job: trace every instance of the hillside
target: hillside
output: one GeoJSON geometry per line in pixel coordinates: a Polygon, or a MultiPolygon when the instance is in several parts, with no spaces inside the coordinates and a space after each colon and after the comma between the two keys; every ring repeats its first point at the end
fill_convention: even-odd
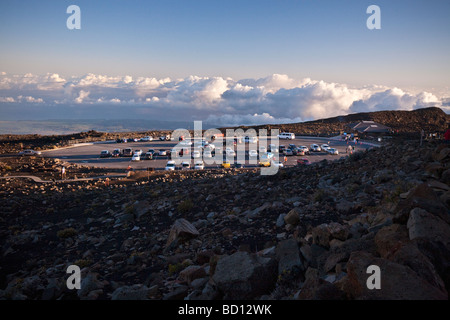
{"type": "Polygon", "coordinates": [[[309,166],[285,168],[273,176],[261,176],[258,171],[221,170],[162,173],[154,176],[113,181],[108,187],[104,182],[40,183],[22,179],[0,179],[0,239],[2,243],[0,277],[0,299],[186,299],[191,300],[228,299],[376,299],[447,300],[450,287],[450,148],[435,141],[426,142],[419,149],[417,141],[395,142],[332,162],[322,161],[309,166]],[[73,263],[83,268],[81,289],[72,291],[66,288],[66,268],[73,263]],[[366,286],[368,265],[378,265],[382,271],[382,289],[369,291],[366,286]]]}
{"type": "Polygon", "coordinates": [[[348,130],[347,125],[353,123],[363,120],[371,120],[386,125],[401,134],[418,134],[422,129],[426,132],[430,133],[439,132],[444,132],[448,129],[450,122],[450,115],[446,114],[441,108],[434,107],[407,111],[385,111],[358,113],[306,122],[276,125],[242,126],[239,128],[272,129],[278,128],[282,132],[292,132],[302,135],[323,135],[328,136],[337,135],[348,130]]]}

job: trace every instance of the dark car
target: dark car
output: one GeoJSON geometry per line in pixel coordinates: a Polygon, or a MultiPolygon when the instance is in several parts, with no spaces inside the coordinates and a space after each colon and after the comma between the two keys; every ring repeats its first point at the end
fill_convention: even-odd
{"type": "Polygon", "coordinates": [[[113,149],[112,156],[113,157],[119,157],[121,154],[121,150],[119,149],[115,149],[114,151],[113,149]]]}
{"type": "Polygon", "coordinates": [[[309,165],[312,163],[308,160],[310,159],[303,158],[302,159],[298,159],[297,161],[297,165],[301,166],[305,165],[309,165]]]}
{"type": "Polygon", "coordinates": [[[104,158],[111,157],[111,153],[107,150],[103,150],[102,152],[101,150],[100,157],[100,158],[104,158]]]}
{"type": "Polygon", "coordinates": [[[133,153],[131,148],[126,148],[125,150],[124,148],[122,155],[125,157],[132,157],[133,153]]]}

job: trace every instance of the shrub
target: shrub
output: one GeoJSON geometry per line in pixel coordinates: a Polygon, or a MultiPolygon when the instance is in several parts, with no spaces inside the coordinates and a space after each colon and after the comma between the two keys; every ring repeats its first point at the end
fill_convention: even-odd
{"type": "Polygon", "coordinates": [[[186,213],[192,210],[192,209],[194,205],[192,201],[193,200],[187,199],[178,204],[178,211],[181,213],[186,213]]]}
{"type": "Polygon", "coordinates": [[[72,237],[76,235],[77,235],[77,231],[73,228],[67,228],[62,230],[61,230],[57,232],[57,236],[60,238],[64,239],[72,237]]]}

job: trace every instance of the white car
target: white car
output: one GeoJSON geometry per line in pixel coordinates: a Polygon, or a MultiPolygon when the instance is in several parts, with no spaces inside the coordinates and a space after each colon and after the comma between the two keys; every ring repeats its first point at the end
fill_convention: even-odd
{"type": "Polygon", "coordinates": [[[275,144],[269,144],[268,152],[269,150],[269,152],[278,153],[279,151],[279,150],[276,146],[275,144]]]}
{"type": "Polygon", "coordinates": [[[144,137],[139,140],[143,142],[153,141],[153,137],[149,136],[145,137],[144,137]]]}
{"type": "Polygon", "coordinates": [[[166,156],[167,155],[167,151],[165,150],[161,150],[163,149],[159,150],[159,154],[158,152],[159,156],[166,156]]]}
{"type": "Polygon", "coordinates": [[[36,151],[28,149],[29,150],[26,150],[20,151],[18,155],[21,156],[35,156],[43,154],[39,151],[36,151]]]}
{"type": "Polygon", "coordinates": [[[284,167],[284,164],[280,161],[272,161],[271,165],[275,167],[282,168],[284,167]]]}
{"type": "Polygon", "coordinates": [[[234,157],[236,154],[234,150],[230,149],[227,148],[226,153],[227,156],[230,157],[234,157]]]}
{"type": "Polygon", "coordinates": [[[198,170],[202,170],[204,169],[204,165],[203,161],[197,161],[195,164],[194,169],[198,170]]]}
{"type": "Polygon", "coordinates": [[[134,154],[140,155],[138,156],[142,155],[143,151],[139,149],[140,150],[136,150],[135,149],[134,154]]]}
{"type": "Polygon", "coordinates": [[[136,153],[134,153],[132,157],[131,161],[138,161],[142,160],[140,158],[140,154],[136,153]]]}
{"type": "Polygon", "coordinates": [[[172,161],[168,161],[165,168],[166,171],[171,171],[175,170],[175,161],[171,160],[172,161]]]}
{"type": "Polygon", "coordinates": [[[321,147],[320,146],[316,144],[312,144],[310,150],[314,152],[319,152],[321,151],[321,147]]]}
{"type": "Polygon", "coordinates": [[[190,169],[190,162],[185,161],[181,163],[181,169],[184,170],[190,169]]]}
{"type": "Polygon", "coordinates": [[[298,148],[304,151],[305,155],[306,154],[309,152],[309,148],[306,146],[299,146],[298,148]]]}
{"type": "Polygon", "coordinates": [[[182,146],[191,146],[192,144],[192,142],[190,141],[184,140],[180,142],[179,145],[182,146]]]}
{"type": "Polygon", "coordinates": [[[339,151],[337,149],[333,148],[329,148],[328,150],[327,148],[327,152],[332,155],[339,155],[339,151]]]}
{"type": "Polygon", "coordinates": [[[250,150],[249,153],[249,157],[253,158],[257,158],[258,156],[258,152],[255,150],[250,150]]]}
{"type": "Polygon", "coordinates": [[[212,154],[210,150],[205,150],[203,153],[203,157],[206,158],[212,158],[212,154]]]}
{"type": "Polygon", "coordinates": [[[295,139],[295,134],[293,133],[283,132],[278,135],[279,139],[287,139],[291,140],[295,139]]]}
{"type": "Polygon", "coordinates": [[[200,158],[201,156],[201,155],[200,151],[196,150],[195,149],[192,153],[192,158],[197,159],[195,158],[200,158]]]}
{"type": "Polygon", "coordinates": [[[247,143],[257,143],[258,139],[256,136],[247,136],[244,138],[244,142],[247,143]]]}
{"type": "Polygon", "coordinates": [[[328,151],[326,150],[330,149],[330,146],[327,144],[323,144],[322,143],[321,148],[323,151],[328,151]]]}

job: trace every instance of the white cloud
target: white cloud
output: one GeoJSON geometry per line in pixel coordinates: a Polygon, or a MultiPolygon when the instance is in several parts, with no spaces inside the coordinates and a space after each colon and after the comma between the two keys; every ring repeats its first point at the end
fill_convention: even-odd
{"type": "Polygon", "coordinates": [[[15,101],[16,100],[12,97],[0,97],[0,102],[10,103],[14,103],[15,101]]]}
{"type": "Polygon", "coordinates": [[[88,97],[90,93],[91,92],[87,91],[81,90],[79,93],[78,97],[75,99],[75,103],[79,103],[80,104],[84,102],[88,97]]]}
{"type": "Polygon", "coordinates": [[[57,104],[61,109],[68,105],[90,105],[90,115],[96,112],[95,105],[104,112],[108,106],[119,104],[124,105],[123,113],[130,117],[146,114],[157,117],[183,120],[190,119],[206,119],[226,125],[231,124],[250,124],[292,122],[309,120],[357,112],[385,110],[412,110],[418,108],[432,106],[443,107],[444,99],[428,92],[417,92],[413,93],[397,88],[373,85],[357,88],[342,84],[309,79],[293,79],[286,75],[276,74],[264,78],[235,80],[230,78],[190,76],[182,79],[144,77],[96,75],[91,73],[83,76],[66,78],[52,72],[42,75],[27,74],[23,75],[12,75],[1,72],[0,80],[0,103],[38,103],[57,104]]]}

